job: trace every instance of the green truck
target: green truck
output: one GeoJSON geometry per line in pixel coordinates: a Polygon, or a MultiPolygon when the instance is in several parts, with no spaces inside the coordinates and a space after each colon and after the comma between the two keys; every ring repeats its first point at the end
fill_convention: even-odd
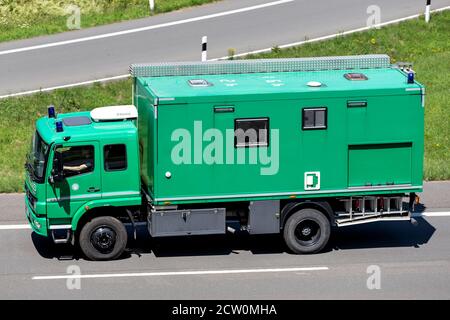
{"type": "Polygon", "coordinates": [[[315,253],[323,250],[334,227],[379,221],[409,220],[416,193],[422,191],[424,135],[424,87],[414,79],[414,72],[408,67],[391,64],[387,55],[357,56],[177,63],[135,64],[130,67],[133,84],[132,105],[97,108],[89,112],[58,114],[50,106],[48,116],[38,119],[26,163],[25,198],[27,218],[34,232],[53,239],[55,243],[71,243],[80,247],[86,257],[94,261],[120,258],[138,223],[145,223],[151,237],[183,236],[247,232],[252,235],[281,233],[289,249],[295,253],[315,253]]]}

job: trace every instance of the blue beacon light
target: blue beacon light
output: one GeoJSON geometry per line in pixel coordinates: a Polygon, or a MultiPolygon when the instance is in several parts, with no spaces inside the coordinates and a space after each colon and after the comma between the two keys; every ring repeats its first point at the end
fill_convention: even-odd
{"type": "Polygon", "coordinates": [[[407,83],[410,84],[414,84],[414,73],[412,72],[408,72],[407,79],[407,83]]]}
{"type": "Polygon", "coordinates": [[[48,117],[51,118],[56,118],[56,116],[55,109],[53,105],[50,105],[48,108],[48,117]]]}
{"type": "Polygon", "coordinates": [[[57,132],[61,132],[65,131],[63,129],[63,125],[62,121],[56,121],[56,130],[57,132]]]}

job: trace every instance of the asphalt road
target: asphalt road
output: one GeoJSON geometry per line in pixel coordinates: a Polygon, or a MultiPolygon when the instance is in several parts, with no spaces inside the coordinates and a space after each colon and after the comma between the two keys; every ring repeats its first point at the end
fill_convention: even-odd
{"type": "MultiPolygon", "coordinates": [[[[145,227],[141,228],[137,243],[132,243],[129,252],[121,260],[109,262],[90,262],[81,258],[69,246],[56,246],[24,229],[0,230],[0,299],[243,299],[450,299],[450,181],[426,183],[421,199],[425,210],[424,216],[416,218],[419,224],[415,226],[408,222],[383,222],[340,228],[334,233],[329,246],[323,253],[314,255],[295,255],[288,253],[281,239],[277,236],[211,236],[150,240],[145,237],[145,227]],[[367,289],[368,280],[378,268],[380,289],[367,289]],[[79,283],[65,278],[72,276],[71,270],[80,270],[82,278],[79,283]],[[447,212],[446,216],[437,216],[436,212],[447,212]]],[[[0,226],[25,223],[22,200],[23,195],[0,195],[0,226]]]]}
{"type": "MultiPolygon", "coordinates": [[[[342,0],[338,1],[320,0],[311,1],[303,0],[225,0],[221,2],[144,19],[27,40],[4,43],[0,44],[0,95],[32,90],[126,74],[131,63],[146,62],[192,60],[199,60],[201,36],[207,35],[209,39],[209,58],[226,57],[228,48],[233,48],[239,53],[291,43],[349,30],[366,26],[368,17],[367,8],[371,5],[378,5],[381,10],[381,22],[387,21],[424,12],[425,0],[342,0]],[[89,37],[99,37],[97,39],[53,46],[54,43],[89,37]],[[152,26],[151,30],[129,33],[122,31],[152,26]],[[274,5],[243,10],[239,9],[270,3],[274,5]],[[46,47],[33,50],[21,51],[21,49],[42,45],[46,47]],[[113,32],[119,32],[119,35],[111,36],[113,32]],[[110,34],[106,38],[100,35],[110,34]]],[[[433,0],[432,8],[440,8],[450,5],[450,0],[433,0]]]]}

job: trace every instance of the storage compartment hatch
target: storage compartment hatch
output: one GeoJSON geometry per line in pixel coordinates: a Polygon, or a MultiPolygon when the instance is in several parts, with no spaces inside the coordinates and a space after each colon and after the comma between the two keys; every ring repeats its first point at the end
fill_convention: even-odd
{"type": "Polygon", "coordinates": [[[211,208],[209,209],[198,209],[176,210],[168,210],[151,212],[148,218],[148,227],[150,235],[154,237],[192,235],[217,234],[225,234],[225,208],[211,208]]]}
{"type": "Polygon", "coordinates": [[[377,144],[355,145],[349,146],[348,155],[348,187],[366,187],[385,186],[405,184],[411,184],[412,162],[412,143],[396,143],[394,144],[377,144]]]}

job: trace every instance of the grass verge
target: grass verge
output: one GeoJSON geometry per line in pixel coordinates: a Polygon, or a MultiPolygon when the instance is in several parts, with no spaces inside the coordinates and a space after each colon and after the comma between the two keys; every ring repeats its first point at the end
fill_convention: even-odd
{"type": "MultiPolygon", "coordinates": [[[[148,0],[57,0],[0,0],[0,42],[22,39],[44,35],[48,35],[62,32],[69,31],[67,23],[69,21],[69,25],[73,25],[76,11],[70,6],[77,5],[80,9],[80,27],[85,28],[134,19],[143,18],[150,15],[149,2],[148,0]]],[[[155,8],[152,15],[177,10],[186,7],[201,5],[207,3],[213,2],[219,0],[155,0],[155,8]]]]}
{"type": "MultiPolygon", "coordinates": [[[[394,62],[403,61],[413,62],[418,80],[426,86],[425,133],[425,161],[424,176],[426,180],[439,180],[450,179],[450,70],[450,28],[450,10],[435,15],[429,24],[424,23],[423,19],[417,19],[386,27],[322,42],[312,43],[285,50],[274,49],[271,53],[256,55],[249,58],[267,58],[296,57],[382,53],[388,53],[394,62]]],[[[0,192],[11,192],[22,191],[23,179],[23,165],[33,128],[34,121],[39,117],[45,115],[47,106],[54,103],[59,112],[86,110],[105,105],[120,104],[128,104],[131,100],[131,80],[124,80],[103,84],[97,84],[93,86],[59,90],[49,93],[42,93],[29,96],[0,100],[0,192]]]]}

